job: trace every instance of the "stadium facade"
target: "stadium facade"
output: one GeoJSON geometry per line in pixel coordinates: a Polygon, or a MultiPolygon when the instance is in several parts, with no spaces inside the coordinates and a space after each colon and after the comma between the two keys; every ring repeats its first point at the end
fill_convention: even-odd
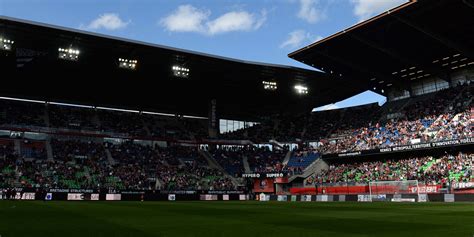
{"type": "Polygon", "coordinates": [[[257,198],[261,200],[297,201],[474,201],[473,105],[474,55],[473,3],[463,0],[412,1],[292,53],[290,57],[318,69],[318,71],[279,65],[243,61],[5,17],[0,17],[0,61],[3,73],[9,77],[0,89],[0,183],[2,198],[80,200],[242,200],[257,198]],[[382,106],[374,104],[321,112],[310,112],[313,108],[341,100],[367,90],[388,96],[388,102],[382,106]]]}

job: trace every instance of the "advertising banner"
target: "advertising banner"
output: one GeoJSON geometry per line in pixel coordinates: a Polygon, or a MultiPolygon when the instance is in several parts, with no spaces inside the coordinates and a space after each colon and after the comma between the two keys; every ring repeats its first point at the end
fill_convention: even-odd
{"type": "Polygon", "coordinates": [[[209,104],[209,116],[208,125],[210,133],[210,137],[213,138],[217,138],[217,134],[218,135],[220,130],[220,126],[217,108],[217,101],[216,99],[212,99],[209,104]]]}
{"type": "Polygon", "coordinates": [[[427,202],[428,200],[428,195],[426,194],[419,194],[418,197],[418,202],[427,202]]]}
{"type": "Polygon", "coordinates": [[[370,195],[358,195],[358,202],[370,202],[371,200],[371,199],[370,195]]]}
{"type": "Polygon", "coordinates": [[[288,173],[282,172],[278,172],[274,173],[245,173],[241,174],[241,177],[244,178],[280,178],[287,177],[288,175],[288,173]]]}
{"type": "Polygon", "coordinates": [[[121,194],[106,194],[106,200],[109,201],[120,201],[121,199],[121,194]]]}
{"type": "Polygon", "coordinates": [[[248,200],[248,195],[242,194],[239,195],[239,200],[242,201],[248,200]]]}
{"type": "Polygon", "coordinates": [[[387,199],[386,194],[378,194],[376,195],[372,195],[372,199],[375,201],[386,201],[387,199]]]}
{"type": "Polygon", "coordinates": [[[80,193],[68,193],[67,198],[67,200],[84,200],[84,194],[80,193]]]}
{"type": "Polygon", "coordinates": [[[280,178],[276,178],[274,179],[274,183],[280,184],[284,184],[289,182],[288,177],[278,177],[280,178]]]}
{"type": "Polygon", "coordinates": [[[455,200],[454,194],[444,194],[444,202],[454,202],[455,200]]]}
{"type": "Polygon", "coordinates": [[[270,195],[267,195],[263,193],[262,193],[257,197],[259,197],[259,201],[270,201],[270,195]]]}
{"type": "Polygon", "coordinates": [[[260,192],[268,193],[272,193],[275,191],[274,188],[274,180],[270,178],[265,178],[267,179],[258,179],[254,180],[254,190],[252,190],[256,193],[262,193],[260,192]]]}
{"type": "Polygon", "coordinates": [[[176,195],[174,194],[169,194],[168,197],[168,201],[175,201],[176,199],[176,195]]]}
{"type": "Polygon", "coordinates": [[[35,198],[36,194],[33,192],[29,192],[21,193],[17,192],[15,198],[17,200],[35,200],[35,198]]]}
{"type": "Polygon", "coordinates": [[[461,182],[459,183],[453,183],[453,189],[456,190],[473,189],[474,189],[474,182],[461,182]]]}
{"type": "Polygon", "coordinates": [[[418,150],[428,149],[442,147],[457,146],[470,144],[474,144],[474,138],[464,138],[466,139],[453,140],[425,143],[421,143],[392,147],[358,151],[342,153],[322,154],[322,158],[352,157],[359,156],[375,154],[380,153],[387,153],[400,152],[418,150]]]}
{"type": "Polygon", "coordinates": [[[414,202],[416,201],[415,198],[405,198],[399,197],[395,197],[390,200],[393,202],[414,202]]]}
{"type": "MultiPolygon", "coordinates": [[[[419,185],[418,188],[418,193],[424,193],[422,194],[433,193],[438,193],[439,191],[440,186],[438,185],[419,185]]],[[[410,192],[416,194],[417,192],[417,188],[416,186],[412,186],[411,188],[410,186],[410,192]]]]}
{"type": "Polygon", "coordinates": [[[218,195],[217,195],[203,194],[205,195],[200,195],[200,200],[207,201],[217,201],[218,199],[218,195]]]}
{"type": "Polygon", "coordinates": [[[95,193],[91,194],[90,195],[90,199],[87,199],[87,194],[86,196],[86,200],[98,201],[99,199],[99,194],[95,193]]]}
{"type": "Polygon", "coordinates": [[[277,200],[278,201],[284,202],[288,201],[287,195],[278,195],[277,200]]]}
{"type": "Polygon", "coordinates": [[[344,195],[338,195],[338,199],[340,199],[337,201],[341,202],[345,202],[346,200],[346,196],[344,195]]]}
{"type": "Polygon", "coordinates": [[[327,195],[317,195],[316,197],[316,201],[321,202],[326,202],[331,201],[333,200],[329,200],[329,196],[327,195]]]}
{"type": "Polygon", "coordinates": [[[302,195],[301,197],[301,201],[304,202],[311,202],[311,200],[312,196],[310,195],[302,195]]]}

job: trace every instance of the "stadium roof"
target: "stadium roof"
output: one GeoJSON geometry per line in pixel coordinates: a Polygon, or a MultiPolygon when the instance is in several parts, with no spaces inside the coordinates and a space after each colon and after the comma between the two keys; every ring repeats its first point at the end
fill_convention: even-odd
{"type": "Polygon", "coordinates": [[[439,0],[435,1],[423,0],[414,0],[358,24],[289,54],[290,57],[328,73],[341,74],[344,79],[380,93],[383,89],[386,93],[388,87],[395,86],[402,88],[407,88],[411,81],[433,76],[450,81],[450,71],[474,66],[474,0],[439,0]]]}
{"type": "Polygon", "coordinates": [[[344,86],[338,79],[320,72],[287,66],[252,62],[228,58],[93,33],[7,17],[0,16],[0,36],[14,41],[12,51],[1,51],[0,61],[3,73],[14,76],[9,80],[3,80],[0,89],[0,96],[4,96],[51,101],[163,112],[199,116],[207,116],[210,99],[216,98],[220,117],[239,119],[255,119],[259,117],[282,112],[309,111],[315,107],[347,98],[355,93],[353,86],[344,86]],[[74,61],[58,59],[58,48],[80,50],[79,59],[74,61]],[[119,68],[119,57],[138,61],[136,71],[119,68]],[[176,78],[171,70],[174,65],[190,69],[189,78],[176,78]],[[278,89],[274,91],[263,90],[262,81],[277,82],[278,89]],[[305,95],[297,94],[294,85],[302,85],[309,88],[309,94],[305,95]],[[336,94],[331,88],[339,87],[336,94]]]}

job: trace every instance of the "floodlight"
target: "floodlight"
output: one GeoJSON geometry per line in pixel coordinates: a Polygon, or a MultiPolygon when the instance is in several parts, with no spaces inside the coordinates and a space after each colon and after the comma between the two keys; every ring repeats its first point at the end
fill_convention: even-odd
{"type": "Polygon", "coordinates": [[[176,77],[184,78],[188,78],[189,76],[190,69],[183,66],[175,65],[171,67],[173,74],[176,77]]]}
{"type": "Polygon", "coordinates": [[[263,86],[265,90],[273,90],[271,91],[277,90],[278,86],[277,88],[277,83],[273,81],[262,81],[263,86]]]}
{"type": "Polygon", "coordinates": [[[0,50],[9,51],[11,51],[13,47],[14,41],[0,36],[0,50]]]}
{"type": "Polygon", "coordinates": [[[135,70],[138,62],[138,60],[127,59],[123,58],[120,58],[118,59],[119,63],[118,65],[120,69],[121,68],[132,70],[135,70]]]}
{"type": "Polygon", "coordinates": [[[58,58],[65,60],[74,61],[78,61],[80,52],[79,50],[72,48],[58,48],[58,53],[59,51],[58,58]]]}
{"type": "Polygon", "coordinates": [[[298,94],[308,94],[308,88],[306,86],[300,85],[295,85],[294,88],[298,94]]]}

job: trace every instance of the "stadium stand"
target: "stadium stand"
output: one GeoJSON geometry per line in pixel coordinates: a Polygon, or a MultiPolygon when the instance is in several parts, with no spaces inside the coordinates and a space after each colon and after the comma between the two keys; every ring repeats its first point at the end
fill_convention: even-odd
{"type": "Polygon", "coordinates": [[[44,117],[44,104],[31,103],[27,103],[18,101],[4,100],[0,100],[1,105],[0,114],[0,124],[18,125],[27,126],[44,126],[46,125],[44,117]]]}
{"type": "MultiPolygon", "coordinates": [[[[52,136],[52,140],[2,139],[2,182],[24,187],[134,189],[151,190],[156,189],[171,190],[236,189],[238,184],[225,175],[237,177],[246,172],[263,173],[284,172],[290,175],[299,175],[324,154],[350,152],[412,144],[468,138],[473,137],[472,116],[472,101],[473,85],[461,84],[452,88],[398,102],[389,102],[381,107],[374,104],[338,110],[315,112],[310,115],[275,119],[273,123],[265,123],[226,134],[225,138],[258,140],[273,138],[295,140],[303,137],[316,142],[317,146],[303,146],[292,151],[289,160],[283,164],[288,150],[271,150],[266,147],[246,146],[223,146],[209,151],[213,158],[223,169],[212,168],[199,152],[196,146],[176,146],[162,147],[148,143],[128,141],[117,143],[106,142],[101,138],[84,135],[79,139],[52,136]],[[48,159],[47,148],[49,143],[52,150],[52,159],[48,159]],[[248,170],[245,169],[245,160],[248,164],[248,170]]],[[[2,101],[3,109],[2,117],[3,126],[24,127],[46,127],[47,120],[53,129],[86,130],[99,134],[109,132],[132,136],[177,138],[186,139],[205,139],[205,123],[195,120],[112,111],[99,111],[88,108],[69,107],[14,101],[2,101]]],[[[472,154],[459,154],[440,157],[416,157],[408,159],[332,165],[324,172],[306,179],[307,184],[314,182],[366,182],[372,180],[387,180],[416,179],[422,182],[447,182],[444,180],[471,181],[472,154]]]]}
{"type": "Polygon", "coordinates": [[[100,125],[98,124],[96,114],[94,110],[90,109],[79,108],[73,107],[53,105],[49,105],[45,108],[48,112],[49,118],[49,123],[52,127],[65,128],[80,130],[91,130],[91,131],[100,129],[100,125]]]}
{"type": "Polygon", "coordinates": [[[447,154],[440,156],[434,156],[414,157],[406,159],[359,162],[346,163],[334,165],[330,165],[328,169],[321,172],[306,179],[306,184],[309,185],[328,183],[364,183],[372,181],[386,181],[417,180],[424,184],[444,184],[452,181],[461,182],[471,182],[474,178],[473,169],[474,153],[458,153],[456,154],[447,154]]]}
{"type": "Polygon", "coordinates": [[[338,129],[329,139],[322,141],[323,145],[320,149],[322,153],[336,153],[347,152],[404,145],[434,141],[457,139],[463,138],[472,137],[472,128],[470,125],[470,116],[468,116],[472,107],[472,99],[473,85],[459,85],[451,89],[447,89],[436,93],[432,95],[423,96],[423,98],[417,98],[402,109],[400,118],[394,118],[384,123],[376,120],[370,121],[367,126],[354,129],[344,130],[338,129]]]}
{"type": "Polygon", "coordinates": [[[250,169],[253,172],[261,173],[272,172],[283,172],[287,170],[287,166],[282,163],[287,152],[287,149],[279,150],[271,150],[267,147],[263,147],[259,148],[255,147],[253,148],[255,149],[247,151],[245,155],[247,156],[250,169]]]}
{"type": "Polygon", "coordinates": [[[311,148],[305,148],[307,147],[300,149],[296,150],[288,163],[289,168],[290,167],[294,167],[299,168],[301,169],[306,167],[312,163],[317,159],[319,158],[319,153],[315,150],[311,148]]]}
{"type": "MultiPolygon", "coordinates": [[[[270,138],[275,138],[274,127],[288,134],[295,134],[296,127],[303,128],[298,134],[313,138],[327,137],[320,140],[317,147],[305,147],[294,150],[287,164],[282,164],[286,154],[285,150],[272,151],[267,148],[224,146],[211,152],[212,156],[224,169],[230,175],[236,177],[246,172],[243,160],[247,160],[251,172],[287,172],[294,175],[302,172],[323,154],[348,152],[428,142],[467,138],[472,137],[473,129],[471,123],[472,98],[473,86],[463,85],[422,96],[394,105],[389,102],[380,108],[374,104],[339,110],[312,113],[307,120],[295,119],[306,123],[283,126],[284,120],[280,120],[272,125],[263,124],[231,133],[232,138],[249,139],[251,134],[272,134],[270,138]],[[398,111],[398,117],[388,119],[389,115],[380,111],[398,111]],[[361,123],[370,125],[360,127],[361,123]],[[267,132],[264,128],[270,128],[267,132]]],[[[79,188],[90,187],[151,189],[162,188],[169,190],[200,189],[210,188],[214,189],[235,188],[234,184],[220,171],[209,167],[206,160],[198,153],[195,147],[175,147],[162,148],[130,142],[117,144],[69,139],[51,139],[53,161],[47,161],[46,145],[49,141],[18,140],[20,147],[18,155],[13,151],[14,140],[2,140],[4,162],[2,167],[3,181],[28,186],[74,187],[79,188]],[[17,170],[18,180],[11,177],[12,170],[17,170]],[[5,162],[6,157],[16,157],[14,162],[5,162]],[[110,153],[110,158],[117,163],[110,163],[106,150],[110,153]]],[[[135,113],[108,111],[97,111],[87,108],[67,108],[22,102],[1,101],[4,106],[3,123],[16,126],[45,126],[44,119],[45,114],[49,115],[49,123],[53,128],[75,129],[89,129],[98,132],[108,131],[146,136],[150,134],[163,134],[190,139],[190,133],[199,134],[199,138],[204,138],[203,123],[186,121],[181,123],[179,119],[160,117],[145,116],[135,113]],[[30,111],[32,115],[19,115],[18,111],[30,111]],[[28,116],[36,116],[42,118],[30,120],[28,116]],[[31,124],[24,123],[33,120],[31,124]]],[[[322,180],[333,182],[348,182],[369,181],[376,177],[382,180],[392,179],[415,178],[421,181],[440,182],[447,178],[466,181],[470,175],[465,166],[451,162],[452,156],[441,158],[423,157],[397,161],[379,161],[375,163],[350,164],[334,167],[314,179],[316,183],[322,180]],[[432,168],[449,166],[453,163],[459,171],[440,174],[439,172],[418,174],[428,166],[432,168]],[[364,174],[361,170],[366,169],[371,170],[375,167],[379,169],[389,169],[391,173],[364,174]],[[400,169],[405,165],[413,166],[409,177],[400,177],[400,169]]],[[[459,155],[458,157],[472,159],[472,155],[459,155]]]]}
{"type": "Polygon", "coordinates": [[[244,171],[243,162],[243,157],[245,153],[245,149],[244,149],[237,147],[231,148],[227,148],[223,147],[216,150],[212,152],[212,154],[214,158],[227,172],[233,176],[244,171]]]}
{"type": "Polygon", "coordinates": [[[23,158],[44,159],[42,160],[47,159],[46,146],[45,142],[44,141],[26,140],[28,139],[24,140],[20,143],[20,156],[23,158]]]}

